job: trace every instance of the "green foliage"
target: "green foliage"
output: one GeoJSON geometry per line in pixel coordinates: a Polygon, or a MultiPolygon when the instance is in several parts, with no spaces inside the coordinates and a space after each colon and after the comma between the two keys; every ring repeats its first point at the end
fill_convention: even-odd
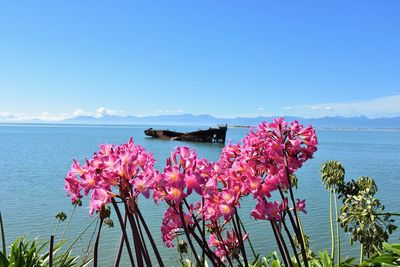
{"type": "Polygon", "coordinates": [[[352,180],[339,186],[338,190],[339,194],[339,198],[341,198],[343,202],[348,198],[352,196],[360,195],[363,191],[366,194],[374,196],[378,189],[374,179],[366,176],[361,176],[356,180],[352,180]]]}
{"type": "Polygon", "coordinates": [[[177,247],[178,252],[181,254],[185,253],[186,255],[188,252],[188,245],[186,241],[184,240],[179,240],[177,247]]]}
{"type": "Polygon", "coordinates": [[[104,225],[110,228],[113,228],[114,227],[114,223],[112,219],[110,218],[105,218],[103,222],[104,225]]]}
{"type": "Polygon", "coordinates": [[[387,242],[390,234],[397,228],[389,213],[384,213],[384,207],[377,198],[374,198],[374,195],[377,190],[377,187],[373,179],[368,177],[361,177],[355,182],[353,181],[348,185],[358,189],[354,191],[358,193],[355,195],[346,194],[341,211],[340,222],[345,231],[351,233],[350,242],[352,245],[354,241],[359,241],[363,246],[363,254],[370,257],[377,249],[381,249],[383,242],[387,242]]]}
{"type": "Polygon", "coordinates": [[[383,243],[383,248],[381,252],[377,252],[374,256],[360,264],[361,267],[370,266],[399,266],[400,264],[400,244],[393,244],[383,243]]]}
{"type": "Polygon", "coordinates": [[[366,176],[362,176],[357,179],[358,188],[360,192],[361,191],[365,192],[365,193],[374,196],[378,189],[374,179],[371,178],[366,176]]]}
{"type": "Polygon", "coordinates": [[[341,198],[343,202],[349,197],[358,195],[360,191],[359,185],[357,181],[356,180],[352,180],[348,182],[347,182],[342,185],[341,184],[338,188],[338,194],[340,200],[341,198]]]}
{"type": "MultiPolygon", "coordinates": [[[[313,259],[315,257],[315,253],[310,249],[310,237],[308,235],[304,234],[304,242],[306,253],[307,259],[313,259]]],[[[294,233],[292,237],[294,244],[296,248],[300,249],[300,245],[298,241],[297,237],[294,233]]]]}
{"type": "MultiPolygon", "coordinates": [[[[309,265],[313,267],[331,267],[335,266],[330,254],[326,251],[321,251],[317,254],[311,251],[310,250],[310,255],[309,261],[309,265]]],[[[259,261],[249,266],[254,267],[284,267],[284,262],[280,261],[276,250],[266,257],[262,257],[259,261]]],[[[353,264],[354,258],[346,258],[341,260],[340,266],[349,267],[354,267],[357,265],[353,264]]],[[[297,263],[293,256],[292,261],[293,267],[297,267],[302,266],[297,263]]]]}
{"type": "Polygon", "coordinates": [[[330,189],[335,188],[342,185],[344,182],[345,171],[343,165],[338,161],[331,160],[324,163],[323,163],[322,167],[320,171],[322,175],[322,180],[327,189],[330,189]]]}
{"type": "MultiPolygon", "coordinates": [[[[22,237],[15,240],[13,244],[10,245],[10,252],[8,256],[6,256],[0,252],[0,266],[4,267],[8,266],[17,267],[38,267],[49,266],[49,260],[50,252],[45,249],[49,247],[49,242],[42,242],[37,240],[29,241],[22,237]]],[[[71,250],[65,251],[67,252],[58,253],[65,242],[60,242],[54,246],[53,255],[53,266],[58,267],[70,267],[87,266],[89,262],[85,263],[76,263],[78,257],[71,256],[71,250]]]]}
{"type": "MultiPolygon", "coordinates": [[[[279,267],[284,266],[283,263],[284,262],[281,262],[278,256],[276,251],[275,251],[271,253],[266,257],[263,257],[252,264],[251,264],[248,266],[255,267],[279,267]]],[[[297,262],[296,265],[292,265],[297,267],[298,266],[297,262]]]]}
{"type": "Polygon", "coordinates": [[[63,222],[64,221],[67,219],[67,215],[63,212],[62,211],[58,213],[57,213],[55,217],[57,219],[58,219],[59,222],[63,222]]]}

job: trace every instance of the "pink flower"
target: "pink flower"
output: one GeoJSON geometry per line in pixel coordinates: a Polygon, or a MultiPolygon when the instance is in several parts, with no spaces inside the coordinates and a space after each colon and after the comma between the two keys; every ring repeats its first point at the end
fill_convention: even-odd
{"type": "Polygon", "coordinates": [[[220,194],[223,201],[227,203],[228,205],[233,204],[236,200],[236,195],[234,191],[230,190],[225,188],[225,189],[222,190],[220,194]]]}
{"type": "Polygon", "coordinates": [[[68,196],[71,196],[71,202],[75,204],[76,200],[82,198],[81,191],[81,184],[79,180],[74,176],[70,171],[65,179],[65,189],[68,196]]]}
{"type": "Polygon", "coordinates": [[[166,182],[170,185],[178,186],[180,187],[184,185],[184,177],[185,177],[180,171],[179,166],[174,166],[172,167],[168,167],[165,169],[164,176],[166,182]]]}
{"type": "Polygon", "coordinates": [[[75,175],[82,176],[88,172],[88,170],[86,166],[82,167],[80,166],[79,162],[77,162],[74,158],[73,162],[74,162],[71,167],[71,172],[75,174],[75,175]]]}
{"type": "Polygon", "coordinates": [[[181,188],[171,187],[167,187],[166,192],[167,192],[166,199],[172,201],[177,205],[181,202],[182,198],[186,197],[186,195],[181,188]]]}
{"type": "Polygon", "coordinates": [[[154,172],[153,168],[154,160],[151,154],[147,153],[141,146],[134,144],[132,137],[128,143],[120,145],[103,144],[90,160],[86,160],[86,164],[81,166],[75,159],[65,180],[65,188],[67,193],[73,202],[82,197],[80,193],[82,189],[87,196],[92,191],[92,199],[90,203],[90,213],[92,214],[94,210],[98,210],[107,203],[109,203],[114,195],[110,193],[106,194],[104,192],[111,192],[115,187],[120,192],[119,196],[126,201],[132,198],[136,198],[139,194],[143,194],[146,198],[150,197],[150,191],[154,186],[154,172]]]}
{"type": "Polygon", "coordinates": [[[129,181],[133,186],[134,191],[138,196],[138,194],[142,194],[146,197],[144,198],[149,198],[150,196],[150,191],[152,188],[152,178],[148,176],[144,176],[140,175],[141,176],[137,176],[136,179],[133,179],[129,181]]]}
{"type": "Polygon", "coordinates": [[[185,171],[189,170],[189,171],[193,169],[195,165],[197,157],[196,153],[191,149],[190,148],[185,146],[186,147],[178,147],[173,150],[171,154],[171,157],[175,165],[180,165],[185,171]]]}
{"type": "MultiPolygon", "coordinates": [[[[233,230],[229,231],[227,229],[226,234],[226,239],[220,240],[222,239],[218,238],[217,234],[211,234],[209,238],[208,244],[213,247],[215,248],[214,252],[224,262],[226,261],[226,257],[232,257],[240,251],[239,248],[239,243],[240,245],[238,238],[233,230]]],[[[243,241],[247,239],[248,238],[248,234],[246,234],[241,237],[243,241]]]]}
{"type": "Polygon", "coordinates": [[[220,214],[224,217],[225,221],[229,221],[231,217],[234,213],[235,212],[234,208],[230,205],[222,203],[223,204],[219,204],[218,207],[220,214]]]}
{"type": "MultiPolygon", "coordinates": [[[[179,213],[175,212],[177,211],[171,207],[170,206],[164,214],[164,217],[162,222],[161,231],[162,235],[162,239],[166,247],[174,247],[173,241],[181,232],[182,227],[183,227],[181,219],[179,213]]],[[[192,227],[191,214],[192,213],[185,213],[184,216],[184,220],[187,227],[192,227]]]]}
{"type": "Polygon", "coordinates": [[[202,195],[202,187],[204,183],[204,178],[198,174],[197,173],[195,174],[189,174],[185,175],[185,184],[187,189],[187,193],[189,196],[192,192],[193,189],[197,194],[202,195]]]}
{"type": "Polygon", "coordinates": [[[280,205],[278,201],[270,202],[268,202],[263,199],[262,199],[257,203],[256,208],[252,210],[251,215],[252,216],[256,219],[263,220],[274,220],[278,221],[282,220],[280,212],[281,213],[280,205]]]}
{"type": "Polygon", "coordinates": [[[81,185],[84,189],[84,194],[87,195],[88,195],[89,191],[90,191],[98,186],[101,180],[101,177],[97,174],[92,172],[88,172],[81,181],[81,185]]]}
{"type": "Polygon", "coordinates": [[[102,207],[106,204],[111,202],[111,198],[113,195],[109,192],[103,189],[97,188],[95,189],[94,189],[92,194],[92,198],[90,202],[90,209],[89,214],[92,215],[95,210],[98,211],[100,211],[102,207]]]}
{"type": "Polygon", "coordinates": [[[306,210],[305,209],[305,200],[303,200],[297,199],[296,208],[297,210],[302,212],[306,214],[307,214],[306,210]]]}

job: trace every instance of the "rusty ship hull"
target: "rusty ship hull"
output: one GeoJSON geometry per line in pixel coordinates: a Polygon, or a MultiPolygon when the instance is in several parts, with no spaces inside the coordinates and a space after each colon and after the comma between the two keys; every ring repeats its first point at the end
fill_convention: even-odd
{"type": "Polygon", "coordinates": [[[227,125],[217,127],[215,128],[210,128],[205,130],[201,130],[189,132],[180,132],[168,130],[159,130],[151,128],[144,131],[145,135],[150,136],[154,138],[159,138],[164,140],[168,140],[189,141],[196,142],[219,143],[225,143],[227,129],[227,125]]]}

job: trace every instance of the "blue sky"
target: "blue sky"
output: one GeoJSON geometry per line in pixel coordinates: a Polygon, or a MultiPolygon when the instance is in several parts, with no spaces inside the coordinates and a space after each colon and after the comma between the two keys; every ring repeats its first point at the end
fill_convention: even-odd
{"type": "Polygon", "coordinates": [[[190,113],[197,114],[209,114],[219,117],[270,115],[297,115],[311,117],[342,115],[347,116],[364,114],[371,117],[400,115],[400,1],[161,1],[2,1],[0,11],[0,116],[59,118],[83,114],[100,116],[105,113],[143,115],[190,113]]]}

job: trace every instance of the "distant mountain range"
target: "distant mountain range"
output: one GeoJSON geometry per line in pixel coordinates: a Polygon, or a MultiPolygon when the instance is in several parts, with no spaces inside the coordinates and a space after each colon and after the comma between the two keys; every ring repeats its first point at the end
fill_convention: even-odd
{"type": "MultiPolygon", "coordinates": [[[[46,121],[38,119],[22,120],[15,120],[12,118],[0,118],[0,123],[30,123],[39,124],[43,123],[50,124],[87,124],[110,125],[146,125],[151,126],[174,125],[203,126],[215,126],[219,124],[228,124],[228,126],[256,126],[263,121],[271,122],[276,117],[266,117],[262,116],[250,118],[246,117],[228,118],[217,118],[210,115],[201,115],[184,114],[180,115],[169,115],[147,116],[142,117],[136,116],[105,115],[97,116],[79,116],[59,121],[46,121]]],[[[349,117],[342,117],[338,116],[334,117],[310,118],[306,118],[290,116],[284,116],[287,121],[297,120],[301,123],[306,125],[310,124],[318,128],[373,128],[400,129],[400,117],[395,117],[369,118],[365,116],[349,117]]]]}
{"type": "MultiPolygon", "coordinates": [[[[183,114],[181,115],[165,115],[140,117],[136,116],[127,116],[105,115],[99,118],[88,116],[81,116],[61,121],[61,123],[80,124],[123,124],[146,125],[195,125],[210,126],[220,124],[227,124],[230,126],[255,126],[264,121],[272,121],[274,117],[262,117],[262,116],[250,118],[243,117],[231,118],[217,118],[210,115],[201,115],[183,114]]],[[[306,118],[286,116],[287,121],[297,120],[303,124],[311,124],[315,127],[324,128],[400,128],[400,117],[394,117],[390,118],[386,117],[370,119],[364,116],[352,117],[333,117],[311,118],[306,118]]]]}

